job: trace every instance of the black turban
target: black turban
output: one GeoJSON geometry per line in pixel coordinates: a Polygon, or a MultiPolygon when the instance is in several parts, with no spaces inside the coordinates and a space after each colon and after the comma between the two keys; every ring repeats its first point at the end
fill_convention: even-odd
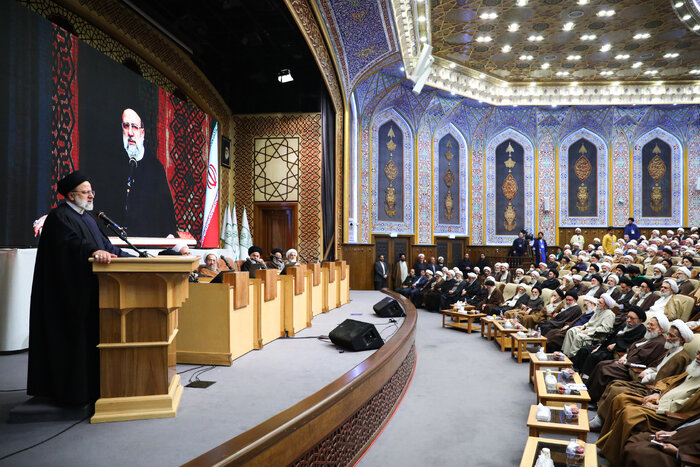
{"type": "Polygon", "coordinates": [[[65,197],[67,197],[67,194],[79,185],[83,183],[89,179],[82,173],[78,171],[74,171],[62,179],[57,183],[57,189],[59,193],[65,197]]]}
{"type": "Polygon", "coordinates": [[[260,254],[261,256],[263,253],[263,249],[258,246],[252,245],[254,246],[249,247],[248,252],[248,256],[252,255],[252,253],[256,252],[260,254]]]}

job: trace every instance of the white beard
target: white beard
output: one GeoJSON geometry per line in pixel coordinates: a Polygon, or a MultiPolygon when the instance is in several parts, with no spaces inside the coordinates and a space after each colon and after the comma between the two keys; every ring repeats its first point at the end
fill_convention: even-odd
{"type": "Polygon", "coordinates": [[[647,331],[644,336],[645,340],[650,340],[657,337],[659,335],[659,331],[647,331]]]}
{"type": "Polygon", "coordinates": [[[140,141],[134,137],[135,145],[129,145],[129,137],[123,135],[123,141],[124,147],[129,157],[140,161],[143,157],[145,149],[143,140],[140,141]]]}
{"type": "Polygon", "coordinates": [[[662,292],[660,293],[661,297],[665,298],[669,297],[670,293],[671,292],[662,292]]]}
{"type": "Polygon", "coordinates": [[[89,200],[80,198],[75,198],[74,202],[78,207],[87,211],[92,211],[93,207],[93,203],[89,200]]]}
{"type": "Polygon", "coordinates": [[[664,348],[667,350],[673,350],[678,348],[679,346],[680,348],[680,341],[674,343],[674,342],[665,341],[664,348]]]}
{"type": "Polygon", "coordinates": [[[689,377],[700,377],[700,365],[699,365],[697,360],[693,360],[689,365],[686,370],[688,374],[689,377]]]}

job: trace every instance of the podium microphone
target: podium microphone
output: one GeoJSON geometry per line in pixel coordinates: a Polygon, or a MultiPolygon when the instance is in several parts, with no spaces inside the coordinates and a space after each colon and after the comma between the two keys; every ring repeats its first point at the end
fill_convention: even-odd
{"type": "Polygon", "coordinates": [[[306,263],[308,264],[309,263],[303,255],[299,252],[297,253],[300,258],[306,263]]]}
{"type": "Polygon", "coordinates": [[[126,234],[125,230],[107,216],[104,212],[99,212],[98,217],[108,226],[110,226],[114,228],[120,232],[125,236],[126,236],[126,234]]]}
{"type": "Polygon", "coordinates": [[[220,257],[228,268],[230,269],[228,270],[232,270],[232,268],[231,266],[226,259],[224,255],[221,255],[220,257]]]}

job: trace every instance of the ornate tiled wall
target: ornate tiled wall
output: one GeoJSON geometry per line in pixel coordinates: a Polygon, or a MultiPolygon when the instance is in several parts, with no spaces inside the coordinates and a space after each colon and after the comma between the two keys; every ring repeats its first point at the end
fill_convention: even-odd
{"type": "Polygon", "coordinates": [[[322,225],[321,208],[321,114],[304,114],[264,115],[240,115],[233,118],[235,138],[232,143],[233,159],[236,176],[233,182],[236,195],[235,200],[240,225],[244,205],[246,207],[251,233],[255,239],[254,199],[265,199],[265,193],[257,194],[254,189],[255,167],[254,158],[257,138],[259,149],[266,146],[264,142],[278,143],[285,141],[298,150],[298,166],[299,170],[298,189],[298,216],[299,234],[298,243],[300,252],[304,255],[322,257],[321,229],[322,225]],[[298,141],[298,145],[289,143],[293,140],[298,141]]]}
{"type": "Polygon", "coordinates": [[[688,182],[687,192],[688,194],[688,202],[686,207],[687,217],[686,225],[700,225],[700,191],[695,188],[698,180],[700,179],[700,127],[699,122],[691,127],[688,138],[687,152],[688,182]]]}

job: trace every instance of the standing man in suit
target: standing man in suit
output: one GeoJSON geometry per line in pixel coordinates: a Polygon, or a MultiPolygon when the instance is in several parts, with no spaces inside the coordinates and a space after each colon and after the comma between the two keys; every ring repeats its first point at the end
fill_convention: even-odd
{"type": "Polygon", "coordinates": [[[374,286],[375,290],[380,290],[387,287],[388,283],[388,267],[384,259],[384,255],[379,255],[377,260],[374,265],[374,286]]]}

